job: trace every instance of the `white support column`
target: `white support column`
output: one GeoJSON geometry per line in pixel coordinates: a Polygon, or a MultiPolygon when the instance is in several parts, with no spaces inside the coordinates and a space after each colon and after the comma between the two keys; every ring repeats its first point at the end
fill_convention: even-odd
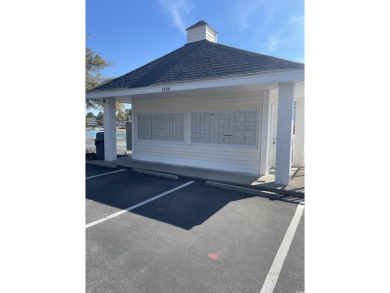
{"type": "Polygon", "coordinates": [[[303,167],[304,165],[304,100],[305,99],[301,98],[300,99],[296,99],[296,104],[295,127],[294,146],[293,150],[294,154],[293,159],[293,165],[299,167],[303,167]]]}
{"type": "Polygon", "coordinates": [[[106,99],[104,103],[104,152],[106,161],[112,161],[117,159],[116,150],[116,104],[115,99],[106,99]]]}
{"type": "Polygon", "coordinates": [[[277,126],[276,154],[275,179],[275,184],[289,185],[291,178],[290,174],[291,170],[292,141],[293,125],[294,97],[294,93],[295,83],[281,83],[279,86],[278,105],[277,126]]]}
{"type": "Polygon", "coordinates": [[[269,164],[268,159],[269,161],[268,151],[269,153],[269,140],[268,142],[270,135],[270,116],[269,118],[270,109],[269,111],[270,105],[270,97],[269,90],[265,90],[263,91],[262,114],[262,119],[261,126],[262,124],[261,135],[261,139],[260,144],[261,142],[260,164],[260,176],[267,175],[269,168],[268,169],[269,164]]]}
{"type": "Polygon", "coordinates": [[[131,111],[132,111],[131,115],[131,119],[132,123],[131,122],[132,132],[132,148],[131,150],[133,155],[135,151],[135,128],[136,130],[135,126],[136,122],[135,105],[135,101],[132,101],[131,104],[131,111]]]}

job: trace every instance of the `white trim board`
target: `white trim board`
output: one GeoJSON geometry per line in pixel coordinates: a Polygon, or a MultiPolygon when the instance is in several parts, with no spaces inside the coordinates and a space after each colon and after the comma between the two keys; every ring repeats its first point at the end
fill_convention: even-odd
{"type": "Polygon", "coordinates": [[[117,90],[110,90],[91,93],[86,94],[87,99],[92,98],[111,98],[138,95],[159,94],[162,96],[169,96],[170,93],[180,91],[196,90],[229,86],[252,85],[257,85],[271,83],[279,83],[292,82],[302,80],[304,80],[304,69],[295,70],[274,71],[260,74],[250,75],[244,75],[219,79],[201,80],[191,82],[173,83],[168,83],[154,86],[117,90]],[[170,88],[170,92],[162,92],[162,88],[168,87],[170,88]]]}

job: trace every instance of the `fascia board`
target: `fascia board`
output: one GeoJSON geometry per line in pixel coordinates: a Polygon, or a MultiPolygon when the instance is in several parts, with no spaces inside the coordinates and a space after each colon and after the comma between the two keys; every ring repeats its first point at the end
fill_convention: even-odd
{"type": "Polygon", "coordinates": [[[297,70],[290,70],[267,72],[267,73],[251,75],[244,75],[225,78],[205,80],[201,80],[190,82],[160,84],[162,85],[120,90],[103,91],[86,94],[87,99],[92,98],[96,99],[103,98],[127,96],[147,94],[157,93],[161,93],[163,88],[170,87],[170,92],[175,91],[180,91],[228,86],[233,86],[268,83],[277,83],[290,82],[304,80],[304,69],[297,70]]]}

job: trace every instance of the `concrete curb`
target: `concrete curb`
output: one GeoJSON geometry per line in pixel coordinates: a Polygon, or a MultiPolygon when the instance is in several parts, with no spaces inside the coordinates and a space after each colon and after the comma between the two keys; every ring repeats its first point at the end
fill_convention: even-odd
{"type": "Polygon", "coordinates": [[[261,192],[278,193],[276,194],[288,196],[293,196],[304,199],[306,197],[305,196],[304,192],[298,192],[290,190],[280,189],[271,187],[267,187],[260,185],[255,185],[243,184],[225,181],[213,181],[206,177],[202,176],[191,175],[177,174],[179,176],[184,177],[190,179],[195,179],[222,184],[229,185],[256,191],[261,192]]]}
{"type": "Polygon", "coordinates": [[[117,167],[117,165],[109,163],[102,161],[101,162],[97,161],[86,161],[86,165],[90,165],[95,166],[104,167],[114,169],[118,168],[117,167]]]}
{"type": "Polygon", "coordinates": [[[205,185],[213,187],[225,189],[244,193],[256,195],[273,199],[278,199],[280,198],[279,194],[271,192],[257,190],[255,189],[243,187],[235,185],[233,185],[222,183],[210,181],[206,181],[205,185]]]}
{"type": "Polygon", "coordinates": [[[142,174],[154,176],[169,179],[177,180],[180,178],[176,175],[175,175],[164,173],[152,171],[141,169],[134,168],[133,170],[132,168],[132,172],[139,173],[137,174],[142,174]]]}
{"type": "MultiPolygon", "coordinates": [[[[263,186],[261,184],[259,185],[248,185],[247,189],[248,188],[261,191],[268,192],[277,193],[281,195],[292,196],[293,196],[304,199],[305,197],[305,193],[303,192],[298,192],[291,190],[281,189],[263,186]]],[[[245,187],[247,186],[244,186],[239,185],[237,186],[245,187]]]]}
{"type": "MultiPolygon", "coordinates": [[[[154,172],[159,174],[163,174],[182,177],[190,179],[195,179],[223,184],[235,186],[244,188],[261,192],[261,191],[266,192],[275,193],[281,195],[288,196],[292,196],[304,199],[305,197],[305,192],[300,192],[272,187],[268,187],[261,184],[257,185],[242,184],[233,182],[217,180],[212,180],[212,179],[202,175],[188,174],[183,174],[179,172],[172,172],[169,174],[158,171],[148,169],[138,168],[141,170],[150,172],[154,172]]],[[[124,164],[119,164],[119,166],[126,168],[131,168],[138,169],[128,165],[124,164]]]]}

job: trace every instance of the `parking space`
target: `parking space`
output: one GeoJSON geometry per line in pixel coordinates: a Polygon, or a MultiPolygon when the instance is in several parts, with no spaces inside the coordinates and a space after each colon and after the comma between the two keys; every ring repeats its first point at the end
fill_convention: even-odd
{"type": "MultiPolygon", "coordinates": [[[[196,181],[181,188],[191,180],[187,179],[169,180],[134,173],[129,170],[118,172],[86,180],[86,222],[90,223],[151,199],[163,193],[163,196],[113,218],[87,228],[86,233],[86,270],[86,278],[87,292],[260,292],[272,264],[297,209],[297,205],[279,201],[272,201],[266,198],[205,186],[203,181],[196,181]]],[[[303,291],[303,218],[297,229],[298,240],[295,236],[292,245],[294,253],[286,258],[287,269],[283,268],[280,277],[282,281],[277,284],[274,292],[290,292],[303,291]]],[[[96,167],[87,166],[87,177],[107,173],[113,170],[96,167]]]]}
{"type": "Polygon", "coordinates": [[[100,166],[86,165],[86,178],[87,178],[91,177],[108,173],[114,171],[118,171],[122,169],[115,170],[111,170],[107,168],[101,167],[100,166]]]}
{"type": "Polygon", "coordinates": [[[88,180],[86,182],[86,223],[90,223],[137,204],[157,195],[180,186],[190,180],[179,180],[171,181],[133,173],[127,169],[112,170],[100,167],[87,166],[86,172],[88,180]]]}

